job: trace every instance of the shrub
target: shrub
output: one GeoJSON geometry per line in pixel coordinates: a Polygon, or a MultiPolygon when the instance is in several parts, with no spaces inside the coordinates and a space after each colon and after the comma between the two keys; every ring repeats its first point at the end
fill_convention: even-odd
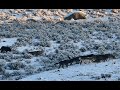
{"type": "Polygon", "coordinates": [[[7,64],[7,67],[9,67],[11,71],[12,70],[19,70],[20,68],[24,68],[25,66],[25,64],[21,63],[23,62],[17,61],[15,62],[11,62],[7,64]]]}
{"type": "Polygon", "coordinates": [[[7,62],[3,59],[0,59],[0,67],[3,67],[6,63],[7,62]]]}
{"type": "Polygon", "coordinates": [[[5,73],[5,69],[2,67],[0,67],[0,74],[4,74],[5,73]]]}
{"type": "Polygon", "coordinates": [[[27,75],[33,74],[35,71],[35,67],[30,65],[29,65],[24,68],[24,69],[27,75]]]}
{"type": "Polygon", "coordinates": [[[39,44],[40,46],[45,47],[50,47],[52,45],[47,41],[40,41],[39,44]]]}
{"type": "Polygon", "coordinates": [[[32,57],[32,55],[28,53],[24,53],[23,58],[27,59],[31,59],[32,57]]]}

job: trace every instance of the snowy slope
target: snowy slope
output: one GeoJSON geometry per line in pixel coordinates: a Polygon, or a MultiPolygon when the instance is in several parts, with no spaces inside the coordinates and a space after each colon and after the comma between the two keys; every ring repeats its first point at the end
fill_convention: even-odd
{"type": "Polygon", "coordinates": [[[10,52],[4,53],[0,53],[0,80],[9,80],[32,81],[36,80],[45,81],[72,81],[105,80],[120,80],[120,42],[120,9],[115,9],[115,11],[112,9],[84,9],[83,11],[88,15],[87,19],[81,20],[63,20],[63,18],[73,12],[79,11],[81,9],[74,9],[71,11],[67,11],[67,9],[5,9],[1,9],[0,12],[0,46],[10,46],[13,50],[10,52]],[[78,64],[72,65],[67,68],[62,68],[58,69],[53,65],[56,63],[63,60],[67,60],[69,55],[72,58],[79,55],[100,54],[107,54],[114,54],[118,59],[110,60],[106,62],[85,64],[80,65],[78,64]],[[43,55],[35,56],[25,51],[29,51],[42,50],[44,51],[43,55]],[[108,74],[112,76],[110,77],[102,78],[102,74],[108,74]]]}
{"type": "Polygon", "coordinates": [[[118,80],[120,76],[120,59],[113,59],[115,60],[111,60],[106,62],[97,63],[99,64],[93,63],[89,64],[85,65],[87,64],[80,65],[78,64],[70,66],[67,68],[62,69],[64,68],[62,68],[48,71],[42,72],[41,73],[29,76],[27,76],[27,77],[20,80],[21,81],[34,81],[38,80],[43,81],[87,81],[98,80],[95,78],[100,77],[101,77],[101,74],[109,74],[112,76],[109,78],[103,78],[97,79],[103,81],[105,80],[112,81],[110,80],[114,81],[118,80]]]}
{"type": "Polygon", "coordinates": [[[17,38],[3,38],[2,40],[1,38],[0,47],[3,46],[11,46],[16,42],[17,38]]]}

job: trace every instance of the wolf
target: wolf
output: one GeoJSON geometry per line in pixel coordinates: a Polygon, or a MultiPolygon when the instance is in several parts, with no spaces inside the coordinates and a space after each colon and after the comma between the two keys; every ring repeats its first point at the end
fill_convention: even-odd
{"type": "Polygon", "coordinates": [[[91,55],[80,56],[80,60],[81,58],[80,63],[81,65],[84,61],[84,63],[90,62],[93,62],[95,60],[94,56],[96,55],[93,54],[89,54],[91,55]]]}
{"type": "Polygon", "coordinates": [[[76,61],[76,64],[79,64],[80,62],[80,57],[79,56],[72,59],[75,63],[76,61]]]}
{"type": "MultiPolygon", "coordinates": [[[[111,54],[98,55],[90,54],[91,55],[81,56],[79,57],[84,60],[87,59],[92,61],[90,62],[97,62],[97,63],[101,61],[101,60],[104,61],[105,61],[110,58],[113,59],[115,58],[115,56],[111,54]]],[[[82,62],[82,61],[81,60],[81,62],[82,62]]]]}
{"type": "Polygon", "coordinates": [[[74,61],[73,62],[73,58],[72,60],[68,55],[69,60],[69,64],[72,65],[74,61]]]}
{"type": "Polygon", "coordinates": [[[72,65],[73,61],[68,55],[69,60],[60,61],[60,62],[53,64],[56,65],[58,64],[60,69],[60,67],[64,68],[64,66],[68,67],[68,65],[72,65]]]}
{"type": "Polygon", "coordinates": [[[102,61],[106,61],[108,59],[115,59],[115,56],[111,54],[105,54],[103,55],[95,55],[94,58],[95,58],[95,62],[100,62],[102,59],[102,61]]]}
{"type": "Polygon", "coordinates": [[[7,46],[2,46],[0,50],[1,50],[1,53],[11,51],[11,48],[7,46]]]}
{"type": "Polygon", "coordinates": [[[64,68],[64,66],[68,67],[69,61],[70,60],[63,60],[65,61],[60,61],[60,62],[53,64],[55,65],[59,64],[59,69],[60,67],[64,68]]]}

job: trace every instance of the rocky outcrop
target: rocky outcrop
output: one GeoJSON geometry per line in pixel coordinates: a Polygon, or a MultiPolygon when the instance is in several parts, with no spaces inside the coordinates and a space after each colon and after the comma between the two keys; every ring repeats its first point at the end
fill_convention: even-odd
{"type": "Polygon", "coordinates": [[[75,20],[82,19],[86,19],[86,13],[85,13],[82,11],[77,11],[72,13],[71,13],[63,18],[65,19],[63,20],[69,20],[74,19],[75,20]]]}

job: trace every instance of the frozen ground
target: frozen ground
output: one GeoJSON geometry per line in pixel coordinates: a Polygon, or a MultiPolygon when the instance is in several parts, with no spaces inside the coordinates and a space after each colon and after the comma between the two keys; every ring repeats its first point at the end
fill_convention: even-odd
{"type": "MultiPolygon", "coordinates": [[[[0,53],[0,80],[21,80],[25,81],[26,80],[30,81],[34,80],[47,81],[80,81],[85,80],[83,81],[94,80],[120,80],[119,70],[120,56],[120,9],[86,9],[82,10],[87,14],[87,19],[83,20],[62,20],[66,15],[72,12],[65,9],[9,9],[0,9],[0,46],[10,46],[13,51],[5,53],[0,53]],[[99,54],[109,54],[107,53],[114,54],[117,59],[112,60],[108,60],[107,62],[96,63],[84,64],[81,65],[77,64],[72,65],[67,68],[59,68],[54,66],[54,64],[60,61],[68,59],[68,55],[72,58],[80,55],[99,54]],[[35,51],[37,50],[42,50],[44,51],[42,55],[36,56],[30,54],[26,51],[35,51]],[[108,74],[109,77],[104,77],[104,74],[108,74]]],[[[75,9],[72,11],[77,11],[80,9],[75,9]]]]}
{"type": "Polygon", "coordinates": [[[20,79],[20,81],[38,81],[36,80],[43,81],[95,81],[93,80],[101,81],[105,81],[103,80],[110,81],[116,81],[120,79],[119,76],[120,78],[120,59],[115,59],[110,61],[104,62],[103,62],[96,64],[98,63],[84,64],[80,65],[78,64],[67,67],[69,68],[64,68],[47,71],[41,72],[41,73],[29,76],[25,77],[27,78],[20,79]],[[107,74],[111,75],[110,77],[102,78],[101,75],[103,74],[107,74]]]}
{"type": "Polygon", "coordinates": [[[2,40],[1,38],[0,47],[3,46],[11,46],[16,42],[17,38],[3,38],[2,40]]]}

